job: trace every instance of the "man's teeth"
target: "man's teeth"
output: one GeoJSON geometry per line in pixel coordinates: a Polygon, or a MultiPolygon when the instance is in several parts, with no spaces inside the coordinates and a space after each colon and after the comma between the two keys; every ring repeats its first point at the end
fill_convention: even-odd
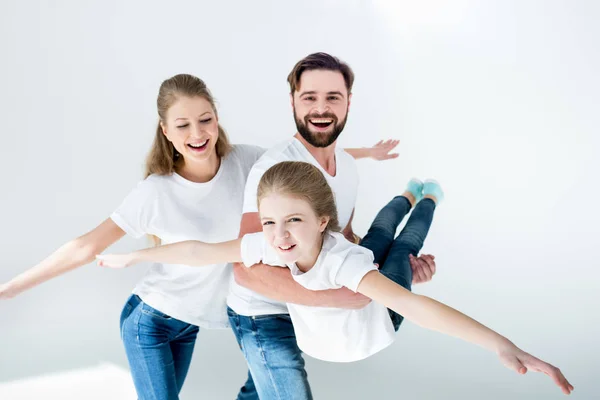
{"type": "Polygon", "coordinates": [[[191,144],[191,143],[189,144],[190,146],[195,148],[199,148],[205,145],[208,141],[208,139],[206,140],[205,141],[201,143],[191,144]]]}
{"type": "Polygon", "coordinates": [[[310,122],[314,123],[327,124],[333,122],[333,120],[331,119],[310,119],[310,122]]]}

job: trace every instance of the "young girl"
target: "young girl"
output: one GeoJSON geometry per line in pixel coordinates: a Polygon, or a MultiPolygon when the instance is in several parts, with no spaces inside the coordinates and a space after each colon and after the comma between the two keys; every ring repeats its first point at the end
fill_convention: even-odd
{"type": "Polygon", "coordinates": [[[101,266],[125,267],[141,261],[202,265],[226,262],[242,262],[249,267],[258,262],[289,267],[295,280],[308,289],[321,290],[345,286],[376,300],[359,311],[288,304],[299,347],[310,356],[327,361],[344,362],[360,360],[377,352],[390,344],[403,317],[424,327],[461,338],[495,352],[504,365],[522,374],[529,369],[548,374],[565,393],[569,394],[574,388],[558,369],[524,352],[507,339],[463,314],[430,298],[412,293],[408,290],[412,278],[408,258],[418,252],[430,226],[436,204],[444,194],[437,183],[412,180],[403,195],[395,198],[380,211],[360,246],[348,242],[339,232],[335,202],[332,192],[320,171],[309,163],[283,162],[272,167],[262,177],[258,190],[259,211],[264,232],[247,235],[237,240],[212,244],[190,241],[143,250],[123,255],[103,255],[97,257],[101,266]],[[416,207],[400,235],[394,240],[395,231],[402,219],[416,202],[416,207]],[[375,269],[374,262],[381,264],[381,270],[375,269]]]}

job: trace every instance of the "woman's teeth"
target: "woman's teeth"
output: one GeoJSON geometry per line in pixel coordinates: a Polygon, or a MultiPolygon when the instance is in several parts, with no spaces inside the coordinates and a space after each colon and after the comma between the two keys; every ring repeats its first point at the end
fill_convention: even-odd
{"type": "Polygon", "coordinates": [[[207,144],[208,140],[208,139],[201,143],[196,143],[193,144],[191,143],[187,145],[193,148],[198,149],[203,147],[207,144]]]}

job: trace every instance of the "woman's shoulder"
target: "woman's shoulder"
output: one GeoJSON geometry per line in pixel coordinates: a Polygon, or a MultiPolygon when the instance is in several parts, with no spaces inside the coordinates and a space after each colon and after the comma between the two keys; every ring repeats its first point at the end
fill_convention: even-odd
{"type": "Polygon", "coordinates": [[[236,144],[232,146],[232,150],[228,156],[232,156],[241,159],[251,159],[255,161],[259,158],[265,153],[266,149],[259,146],[246,144],[236,144]]]}

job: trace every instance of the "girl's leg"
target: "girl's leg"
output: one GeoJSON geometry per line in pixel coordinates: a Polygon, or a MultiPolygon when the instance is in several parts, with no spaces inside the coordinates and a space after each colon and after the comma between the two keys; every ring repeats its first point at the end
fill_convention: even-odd
{"type": "Polygon", "coordinates": [[[406,196],[396,196],[378,213],[364,238],[361,240],[360,245],[372,251],[374,255],[374,262],[382,265],[387,255],[389,249],[394,239],[395,233],[398,226],[404,217],[411,210],[411,203],[406,196]]]}
{"type": "MultiPolygon", "coordinates": [[[[417,204],[408,220],[406,225],[397,238],[393,241],[384,263],[380,269],[381,273],[393,281],[411,291],[412,275],[412,271],[409,260],[409,254],[416,256],[422,247],[432,222],[434,213],[436,206],[436,202],[430,198],[425,198],[417,204]]],[[[404,318],[400,315],[390,310],[390,314],[396,331],[404,318]]]]}
{"type": "Polygon", "coordinates": [[[190,341],[194,342],[199,328],[173,318],[147,305],[137,295],[132,295],[125,306],[121,318],[121,334],[139,400],[177,400],[186,374],[193,349],[193,343],[190,347],[190,341]]]}
{"type": "Polygon", "coordinates": [[[378,213],[365,236],[361,241],[360,245],[372,251],[374,255],[374,262],[381,266],[384,262],[390,247],[394,239],[395,233],[397,228],[405,216],[416,202],[422,197],[422,191],[423,183],[416,179],[411,179],[408,184],[405,191],[402,195],[397,196],[384,207],[378,213]]]}

